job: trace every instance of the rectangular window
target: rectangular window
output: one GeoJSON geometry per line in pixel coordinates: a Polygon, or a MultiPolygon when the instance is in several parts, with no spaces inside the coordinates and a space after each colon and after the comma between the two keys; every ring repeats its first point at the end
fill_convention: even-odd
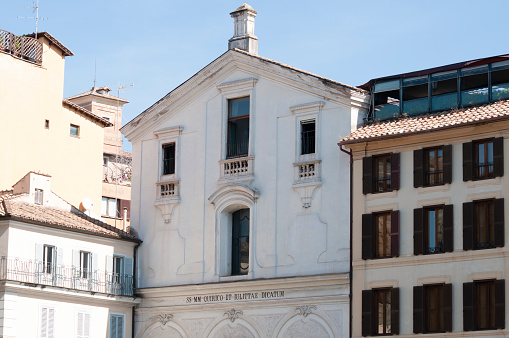
{"type": "Polygon", "coordinates": [[[509,61],[501,61],[503,62],[493,63],[491,69],[492,70],[491,74],[491,78],[492,90],[491,88],[492,101],[495,101],[509,98],[509,61]]]}
{"type": "Polygon", "coordinates": [[[107,156],[103,156],[103,166],[107,167],[109,164],[109,157],[107,156]]]}
{"type": "Polygon", "coordinates": [[[90,319],[91,315],[89,313],[83,312],[78,312],[77,325],[77,332],[76,337],[79,338],[90,338],[90,319]]]}
{"type": "Polygon", "coordinates": [[[54,322],[55,320],[55,308],[43,307],[41,309],[41,326],[40,331],[41,333],[40,337],[43,338],[54,338],[55,336],[54,322]]]}
{"type": "Polygon", "coordinates": [[[495,227],[494,200],[488,200],[486,201],[479,201],[474,203],[475,207],[475,249],[483,249],[492,248],[496,247],[495,242],[495,227]]]}
{"type": "Polygon", "coordinates": [[[123,271],[124,265],[124,257],[118,256],[113,256],[113,281],[118,282],[120,281],[121,277],[121,275],[125,272],[123,271]]]}
{"type": "Polygon", "coordinates": [[[426,332],[430,333],[439,332],[444,332],[444,285],[431,285],[429,286],[425,286],[425,314],[426,332]]]}
{"type": "Polygon", "coordinates": [[[232,213],[232,252],[231,275],[247,275],[249,271],[249,241],[250,221],[249,217],[250,209],[241,209],[232,213]]]}
{"type": "Polygon", "coordinates": [[[375,192],[383,192],[391,190],[391,155],[384,155],[382,156],[378,156],[374,157],[375,173],[375,192]]]}
{"type": "Polygon", "coordinates": [[[382,120],[397,117],[400,115],[400,80],[398,79],[384,82],[376,83],[374,87],[374,117],[378,120],[382,120]]]}
{"type": "Polygon", "coordinates": [[[430,207],[425,209],[425,253],[431,254],[434,253],[444,253],[444,210],[442,206],[436,207],[430,207]]]}
{"type": "Polygon", "coordinates": [[[119,315],[111,314],[110,317],[110,338],[124,338],[123,330],[124,328],[124,317],[123,315],[119,315]]]}
{"type": "Polygon", "coordinates": [[[45,129],[49,129],[50,124],[48,119],[46,119],[45,122],[45,129]]]}
{"type": "Polygon", "coordinates": [[[425,152],[425,182],[427,186],[438,185],[443,184],[444,182],[443,154],[443,150],[441,146],[440,148],[426,149],[425,152]]]}
{"type": "Polygon", "coordinates": [[[118,218],[120,217],[118,213],[118,204],[116,199],[114,198],[102,197],[101,210],[101,215],[107,217],[118,218]]]}
{"type": "Polygon", "coordinates": [[[73,136],[78,137],[80,134],[80,127],[77,125],[75,125],[71,124],[70,127],[70,135],[73,136]]]}
{"type": "Polygon", "coordinates": [[[429,110],[428,97],[428,76],[422,76],[420,77],[406,78],[402,80],[403,84],[403,113],[410,115],[415,115],[430,111],[429,110]]]}
{"type": "Polygon", "coordinates": [[[83,278],[89,278],[90,276],[91,269],[92,263],[92,254],[89,252],[84,251],[80,251],[80,277],[83,278]]]}
{"type": "Polygon", "coordinates": [[[391,257],[391,215],[390,211],[385,213],[374,214],[375,227],[374,231],[375,237],[375,257],[378,258],[391,257]]]}
{"type": "Polygon", "coordinates": [[[43,190],[41,189],[35,189],[35,198],[34,200],[35,204],[42,205],[43,203],[43,190]]]}
{"type": "Polygon", "coordinates": [[[315,153],[315,120],[310,120],[306,121],[301,121],[301,155],[315,153]]]}
{"type": "Polygon", "coordinates": [[[374,315],[375,331],[375,335],[388,335],[392,333],[391,324],[391,289],[381,289],[377,290],[373,290],[374,296],[374,315]]]}
{"type": "Polygon", "coordinates": [[[458,106],[458,89],[457,70],[453,70],[455,71],[451,71],[436,73],[431,75],[431,105],[432,111],[441,111],[450,109],[458,106]]]}
{"type": "Polygon", "coordinates": [[[162,174],[164,175],[168,175],[175,174],[175,164],[176,160],[175,155],[175,143],[171,143],[169,144],[165,144],[162,146],[163,154],[163,165],[162,174]]]}
{"type": "Polygon", "coordinates": [[[249,147],[249,126],[250,104],[250,97],[245,97],[243,98],[228,100],[228,110],[227,143],[227,158],[234,158],[247,156],[249,147]]]}
{"type": "Polygon", "coordinates": [[[485,140],[483,141],[478,141],[474,143],[474,170],[475,178],[490,178],[494,177],[493,146],[493,140],[485,140]]]}
{"type": "Polygon", "coordinates": [[[460,70],[461,76],[461,105],[466,106],[480,104],[489,102],[488,87],[488,65],[484,65],[479,67],[465,68],[460,70]]]}
{"type": "Polygon", "coordinates": [[[56,258],[56,248],[53,246],[48,245],[44,245],[43,248],[43,269],[44,273],[52,274],[54,270],[55,266],[56,258]]]}
{"type": "Polygon", "coordinates": [[[478,330],[487,329],[495,329],[495,281],[484,281],[480,282],[475,282],[475,317],[476,327],[478,330]]]}

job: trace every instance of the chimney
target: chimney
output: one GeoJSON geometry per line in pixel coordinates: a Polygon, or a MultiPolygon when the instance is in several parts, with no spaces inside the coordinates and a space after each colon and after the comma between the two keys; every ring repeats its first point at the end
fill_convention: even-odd
{"type": "Polygon", "coordinates": [[[258,53],[258,38],[254,34],[254,23],[257,12],[252,7],[245,3],[230,14],[235,21],[234,24],[234,36],[229,40],[228,49],[230,50],[236,48],[243,50],[249,53],[257,55],[258,53]]]}

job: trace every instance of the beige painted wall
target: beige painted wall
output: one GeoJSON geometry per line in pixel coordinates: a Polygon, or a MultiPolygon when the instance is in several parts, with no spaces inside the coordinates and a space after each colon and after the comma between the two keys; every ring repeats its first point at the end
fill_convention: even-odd
{"type": "Polygon", "coordinates": [[[29,171],[39,171],[52,176],[52,191],[77,207],[86,196],[94,201],[94,212],[100,215],[102,170],[103,126],[71,108],[66,108],[62,106],[65,61],[61,51],[54,45],[49,45],[49,41],[42,37],[38,39],[43,43],[43,65],[38,66],[0,52],[0,121],[0,145],[0,190],[9,189],[29,171]],[[70,123],[80,126],[80,137],[74,137],[70,135],[70,123]],[[50,124],[49,129],[44,128],[46,118],[50,124]]]}

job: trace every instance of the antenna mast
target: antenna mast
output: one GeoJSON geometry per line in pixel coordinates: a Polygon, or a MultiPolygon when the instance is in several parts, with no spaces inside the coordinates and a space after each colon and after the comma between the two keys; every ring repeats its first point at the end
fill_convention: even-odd
{"type": "Polygon", "coordinates": [[[35,19],[35,39],[37,39],[38,29],[38,21],[41,20],[45,20],[48,18],[43,18],[39,17],[39,0],[35,0],[33,3],[33,6],[25,6],[25,8],[33,8],[33,13],[35,13],[35,17],[19,17],[18,15],[18,18],[31,19],[35,19]]]}

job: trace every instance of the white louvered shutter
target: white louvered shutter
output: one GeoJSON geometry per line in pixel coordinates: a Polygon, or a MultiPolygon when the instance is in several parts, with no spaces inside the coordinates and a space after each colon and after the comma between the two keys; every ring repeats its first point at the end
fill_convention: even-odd
{"type": "Polygon", "coordinates": [[[47,338],[54,338],[54,323],[55,309],[51,308],[49,308],[48,311],[48,333],[47,338]]]}
{"type": "Polygon", "coordinates": [[[41,338],[47,338],[48,336],[47,332],[48,320],[48,308],[44,308],[44,306],[41,310],[41,338]]]}

